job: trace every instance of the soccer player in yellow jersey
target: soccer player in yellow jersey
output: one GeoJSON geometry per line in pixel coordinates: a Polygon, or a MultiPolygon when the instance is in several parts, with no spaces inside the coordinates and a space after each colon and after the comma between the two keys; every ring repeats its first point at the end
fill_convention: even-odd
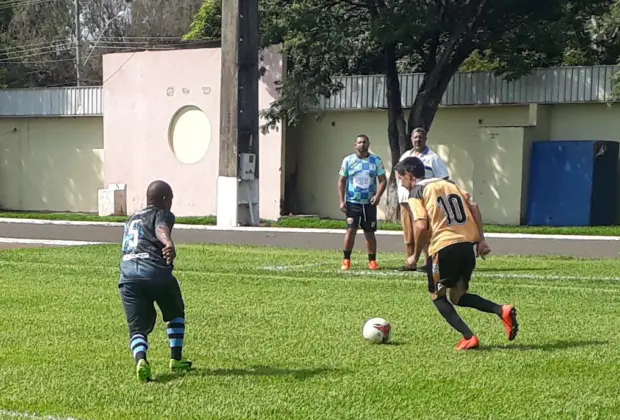
{"type": "Polygon", "coordinates": [[[429,255],[431,259],[428,270],[428,288],[435,306],[450,325],[463,335],[463,339],[456,345],[458,350],[476,349],[479,345],[479,340],[460,317],[453,305],[474,308],[483,312],[496,314],[502,321],[509,340],[514,340],[518,332],[518,326],[516,308],[511,305],[500,305],[468,292],[470,280],[476,264],[476,256],[484,257],[490,252],[490,248],[484,236],[482,218],[479,208],[470,195],[451,181],[436,178],[424,179],[425,171],[423,163],[417,157],[410,157],[399,162],[395,169],[403,186],[410,190],[409,202],[414,222],[415,252],[408,260],[408,265],[414,269],[424,247],[429,243],[429,255]]]}

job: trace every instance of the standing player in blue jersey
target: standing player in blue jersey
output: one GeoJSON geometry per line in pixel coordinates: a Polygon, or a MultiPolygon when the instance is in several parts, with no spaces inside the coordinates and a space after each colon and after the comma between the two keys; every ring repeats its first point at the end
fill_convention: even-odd
{"type": "Polygon", "coordinates": [[[171,238],[171,232],[176,218],[171,210],[173,195],[171,187],[163,181],[154,181],[147,187],[147,207],[131,216],[125,225],[122,246],[122,257],[120,268],[119,290],[129,329],[130,347],[137,365],[136,370],[138,379],[142,382],[152,381],[151,367],[147,360],[148,336],[155,326],[156,314],[154,303],[160,308],[164,322],[166,322],[171,354],[169,366],[172,371],[185,371],[191,368],[192,362],[182,357],[183,343],[185,328],[185,308],[179,284],[173,273],[173,262],[176,256],[175,246],[171,238]]]}
{"type": "Polygon", "coordinates": [[[362,228],[365,235],[369,261],[368,268],[372,270],[379,270],[376,260],[377,246],[375,234],[377,227],[377,206],[387,186],[386,172],[382,161],[380,157],[369,152],[370,142],[368,136],[361,134],[356,139],[354,145],[357,152],[344,158],[339,174],[338,189],[340,204],[340,210],[346,214],[347,228],[344,241],[344,260],[341,267],[342,270],[349,270],[351,266],[351,254],[353,249],[358,228],[362,228]]]}

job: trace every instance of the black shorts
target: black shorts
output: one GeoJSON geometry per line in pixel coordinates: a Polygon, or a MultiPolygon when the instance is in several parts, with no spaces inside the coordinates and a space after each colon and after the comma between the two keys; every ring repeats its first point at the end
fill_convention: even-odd
{"type": "Polygon", "coordinates": [[[174,275],[167,278],[152,280],[139,280],[124,282],[118,285],[122,303],[125,311],[130,337],[137,333],[147,335],[152,332],[156,321],[156,311],[154,305],[156,302],[161,311],[164,322],[168,322],[178,317],[185,318],[185,308],[179,284],[174,275]]]}
{"type": "Polygon", "coordinates": [[[459,281],[463,281],[466,291],[468,288],[469,282],[476,265],[476,257],[474,249],[474,243],[467,242],[450,245],[444,248],[431,256],[431,264],[428,265],[428,289],[430,293],[438,293],[441,289],[454,287],[459,281]]]}
{"type": "Polygon", "coordinates": [[[362,228],[364,232],[375,232],[377,229],[377,207],[370,204],[361,204],[346,202],[346,216],[347,228],[354,229],[362,228]]]}

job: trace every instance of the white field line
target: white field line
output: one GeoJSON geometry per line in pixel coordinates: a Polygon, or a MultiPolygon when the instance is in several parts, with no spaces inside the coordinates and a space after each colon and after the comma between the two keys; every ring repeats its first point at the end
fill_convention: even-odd
{"type": "MultiPolygon", "coordinates": [[[[315,267],[332,265],[337,265],[341,262],[332,263],[334,262],[317,262],[313,263],[294,265],[277,265],[260,267],[265,270],[278,271],[296,269],[310,268],[315,267]]],[[[381,259],[379,263],[385,262],[389,262],[387,263],[402,261],[404,265],[405,260],[403,256],[403,258],[389,258],[381,259]]],[[[363,259],[361,264],[367,264],[363,259]]]]}
{"type": "Polygon", "coordinates": [[[105,242],[78,241],[64,240],[33,239],[19,238],[4,238],[0,237],[0,243],[9,244],[35,244],[40,245],[63,246],[73,246],[94,245],[105,244],[105,242]]]}
{"type": "MultiPolygon", "coordinates": [[[[546,280],[565,280],[574,281],[581,280],[590,281],[594,280],[601,281],[620,281],[620,277],[593,277],[581,276],[559,275],[547,275],[520,273],[489,273],[482,271],[473,273],[473,278],[521,279],[546,280]]],[[[357,270],[343,271],[336,268],[328,271],[348,276],[357,277],[398,277],[425,276],[426,274],[422,272],[408,272],[392,270],[357,270]]],[[[260,267],[264,270],[273,271],[279,271],[296,270],[318,266],[335,265],[332,263],[323,262],[323,263],[297,265],[269,266],[260,267]]],[[[522,270],[527,272],[527,269],[522,270]]]]}
{"type": "MultiPolygon", "coordinates": [[[[181,230],[202,231],[256,232],[267,233],[278,233],[289,234],[293,233],[344,234],[344,229],[289,228],[255,227],[237,227],[177,224],[174,229],[181,230]]],[[[620,236],[568,235],[522,234],[512,233],[487,233],[485,237],[499,239],[532,239],[578,241],[620,241],[620,236]]],[[[18,224],[41,225],[105,227],[121,227],[125,225],[120,222],[100,222],[78,221],[49,220],[35,219],[0,218],[0,224],[18,224]]],[[[377,231],[377,236],[402,236],[402,231],[377,231]]],[[[358,232],[359,236],[364,233],[358,232]]]]}
{"type": "Polygon", "coordinates": [[[72,417],[64,417],[49,415],[39,415],[34,413],[14,411],[8,410],[0,409],[0,416],[6,417],[27,419],[48,420],[79,420],[72,417]]]}
{"type": "MultiPolygon", "coordinates": [[[[391,281],[418,284],[423,284],[427,282],[424,273],[416,272],[411,273],[403,272],[359,271],[351,271],[347,273],[342,273],[338,270],[332,270],[329,274],[341,273],[343,277],[319,278],[321,279],[313,278],[312,281],[340,281],[366,283],[377,282],[380,277],[382,281],[391,281]]],[[[620,288],[611,288],[593,287],[590,285],[564,285],[558,282],[554,282],[535,284],[528,284],[511,282],[506,284],[506,286],[519,289],[540,289],[558,291],[556,290],[601,293],[605,293],[620,294],[620,288]]],[[[487,275],[483,274],[475,277],[482,279],[500,278],[554,280],[552,279],[565,280],[571,279],[571,277],[561,276],[550,276],[546,277],[537,275],[533,276],[525,274],[497,274],[487,275]]],[[[282,271],[278,274],[272,274],[260,276],[264,278],[295,281],[303,280],[303,278],[288,276],[282,271]]],[[[620,278],[602,278],[572,277],[573,280],[620,280],[620,278]]],[[[494,287],[501,286],[500,283],[483,283],[478,285],[483,287],[487,286],[494,287]]],[[[227,274],[219,274],[224,276],[227,274]]]]}

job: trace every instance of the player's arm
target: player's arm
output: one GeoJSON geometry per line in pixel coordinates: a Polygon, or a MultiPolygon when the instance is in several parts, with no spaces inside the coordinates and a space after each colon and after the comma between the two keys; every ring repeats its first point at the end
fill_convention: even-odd
{"type": "Polygon", "coordinates": [[[490,252],[490,248],[487,243],[484,234],[484,228],[483,221],[480,208],[478,204],[474,201],[472,196],[468,193],[459,188],[472,215],[477,226],[479,234],[480,240],[476,246],[478,255],[482,256],[484,258],[490,252]]]}
{"type": "Polygon", "coordinates": [[[386,171],[382,160],[379,160],[377,167],[377,174],[379,182],[377,192],[373,201],[373,205],[378,205],[381,199],[381,198],[385,191],[387,186],[387,182],[386,171]]]}
{"type": "Polygon", "coordinates": [[[414,267],[419,259],[423,251],[428,244],[429,239],[428,220],[428,214],[424,203],[422,187],[415,187],[408,201],[412,214],[414,222],[413,226],[414,240],[414,254],[408,258],[407,263],[410,267],[414,267]]]}
{"type": "Polygon", "coordinates": [[[339,201],[339,204],[341,211],[345,211],[346,209],[345,193],[347,180],[349,175],[348,170],[348,163],[346,157],[342,163],[339,173],[338,183],[337,185],[339,201]]]}
{"type": "Polygon", "coordinates": [[[474,201],[472,195],[460,188],[459,189],[465,200],[465,202],[469,209],[471,213],[478,228],[479,234],[481,240],[485,239],[484,236],[484,230],[481,212],[478,204],[474,201]]]}
{"type": "Polygon", "coordinates": [[[161,210],[156,214],[155,225],[155,234],[157,238],[164,246],[162,253],[168,264],[172,264],[172,263],[176,257],[176,252],[174,243],[171,236],[172,227],[174,226],[175,218],[172,213],[161,210]]]}
{"type": "Polygon", "coordinates": [[[410,266],[414,266],[420,258],[422,252],[428,244],[429,236],[428,223],[427,219],[415,219],[413,228],[414,238],[414,254],[408,259],[408,263],[410,266]]]}

